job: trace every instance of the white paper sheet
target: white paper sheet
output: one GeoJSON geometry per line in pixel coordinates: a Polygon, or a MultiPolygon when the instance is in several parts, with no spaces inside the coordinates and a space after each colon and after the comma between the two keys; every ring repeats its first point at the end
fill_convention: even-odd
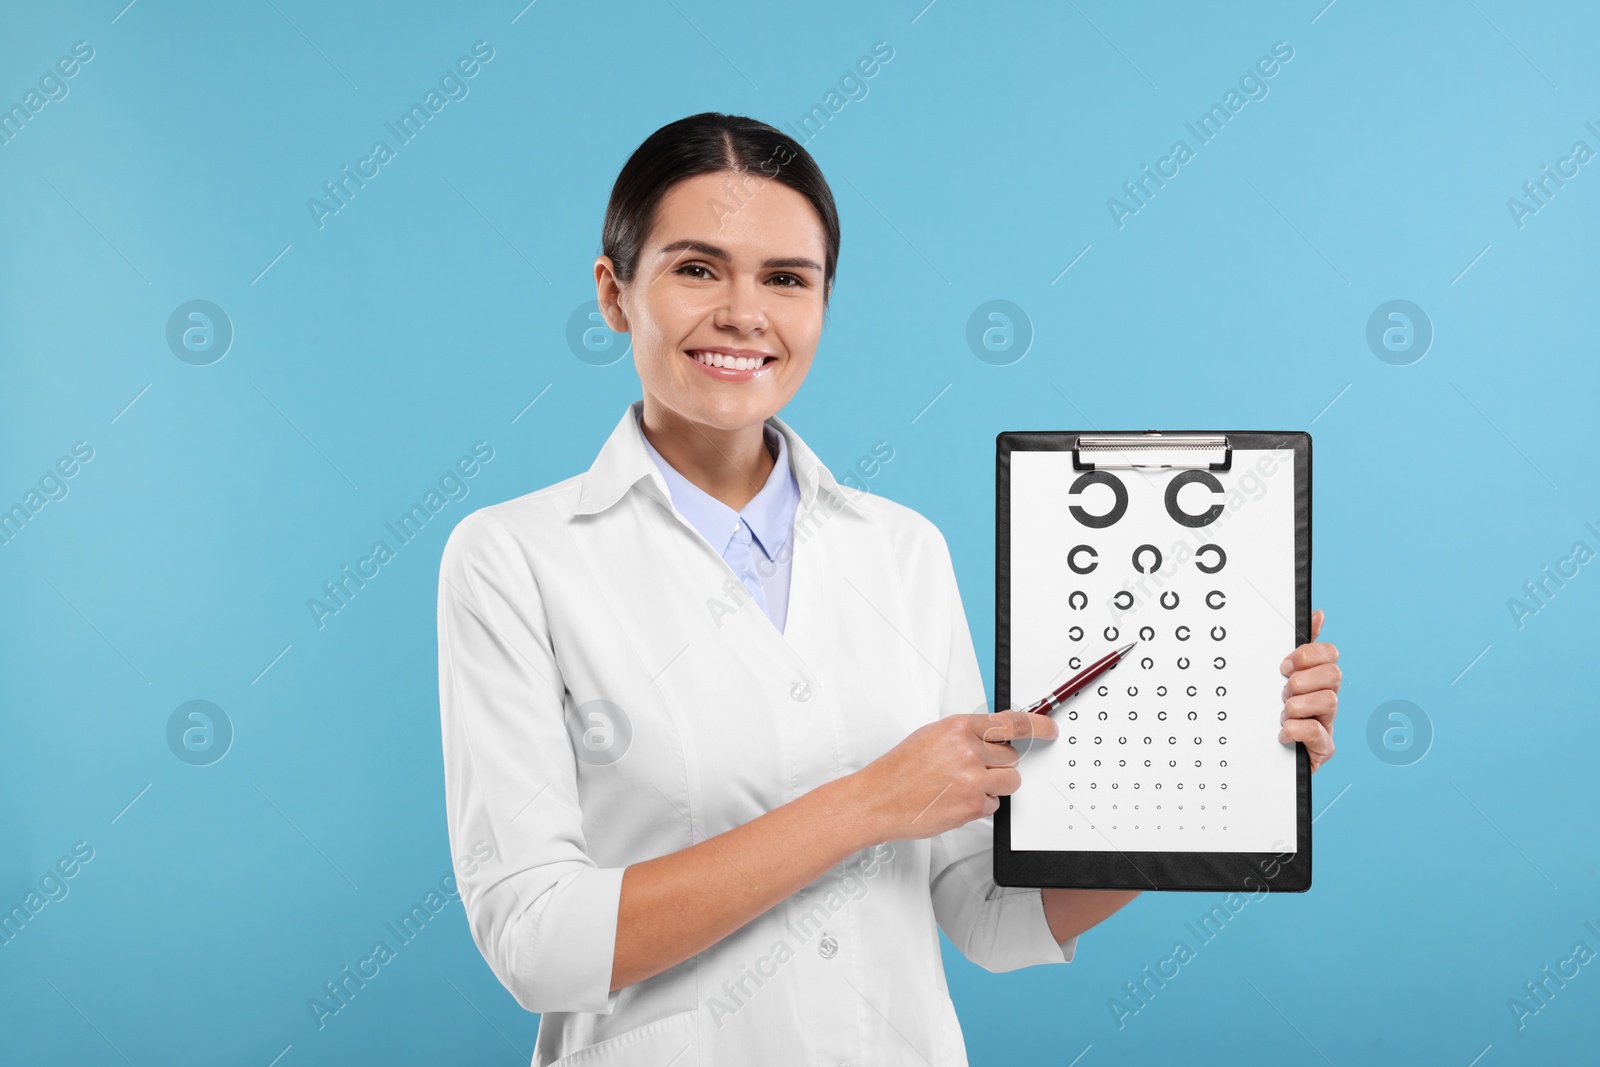
{"type": "Polygon", "coordinates": [[[1058,740],[1020,744],[1022,787],[1010,800],[1012,848],[1049,851],[1280,852],[1297,850],[1295,747],[1277,741],[1284,679],[1278,666],[1294,646],[1294,476],[1291,451],[1234,450],[1230,471],[1207,472],[1222,486],[1220,494],[1200,480],[1181,485],[1175,501],[1183,513],[1201,516],[1216,504],[1223,510],[1206,526],[1184,526],[1169,512],[1165,494],[1180,470],[1110,469],[1126,494],[1126,512],[1104,529],[1086,525],[1070,510],[1076,504],[1091,521],[1111,513],[1116,495],[1111,485],[1092,483],[1071,494],[1077,478],[1070,451],[1012,451],[1010,458],[1010,695],[1013,707],[1024,708],[1113,648],[1140,639],[1121,663],[1051,713],[1061,730],[1058,740]],[[1219,545],[1227,560],[1212,574],[1221,557],[1204,545],[1219,545]]]}

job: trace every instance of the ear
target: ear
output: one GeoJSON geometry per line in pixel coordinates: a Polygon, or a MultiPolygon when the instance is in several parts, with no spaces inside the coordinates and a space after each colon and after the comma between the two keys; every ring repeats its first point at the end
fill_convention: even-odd
{"type": "Polygon", "coordinates": [[[616,333],[629,333],[628,322],[621,303],[623,287],[617,278],[613,261],[608,256],[602,255],[595,260],[594,273],[596,285],[596,298],[600,312],[608,327],[616,333]]]}

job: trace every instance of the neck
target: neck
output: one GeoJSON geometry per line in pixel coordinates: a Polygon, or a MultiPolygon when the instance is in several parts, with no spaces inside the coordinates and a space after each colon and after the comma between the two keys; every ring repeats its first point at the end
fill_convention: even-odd
{"type": "Polygon", "coordinates": [[[647,395],[640,416],[641,427],[647,440],[671,466],[697,487],[738,512],[761,490],[775,465],[775,458],[765,444],[764,423],[726,429],[688,420],[661,405],[652,404],[647,395]]]}

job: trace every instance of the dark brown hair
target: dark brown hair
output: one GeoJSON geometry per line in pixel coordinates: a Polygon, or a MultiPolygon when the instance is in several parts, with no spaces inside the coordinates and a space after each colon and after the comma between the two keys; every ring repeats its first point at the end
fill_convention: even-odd
{"type": "Polygon", "coordinates": [[[673,185],[690,177],[727,170],[755,174],[781,182],[806,198],[816,211],[825,234],[824,299],[831,293],[840,243],[840,229],[834,197],[815,160],[797,141],[770,125],[742,116],[705,112],[671,122],[652,133],[629,157],[613,185],[604,220],[601,252],[612,259],[617,279],[624,284],[632,281],[659,202],[673,185]]]}

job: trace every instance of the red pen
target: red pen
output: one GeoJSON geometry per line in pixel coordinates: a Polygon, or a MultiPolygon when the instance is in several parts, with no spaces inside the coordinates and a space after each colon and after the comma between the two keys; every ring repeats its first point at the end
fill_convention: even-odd
{"type": "Polygon", "coordinates": [[[1072,678],[1055,689],[1047,696],[1023,710],[1029,713],[1048,714],[1063,702],[1101,674],[1118,664],[1123,656],[1139,642],[1135,641],[1114,650],[1085,668],[1072,678]]]}

